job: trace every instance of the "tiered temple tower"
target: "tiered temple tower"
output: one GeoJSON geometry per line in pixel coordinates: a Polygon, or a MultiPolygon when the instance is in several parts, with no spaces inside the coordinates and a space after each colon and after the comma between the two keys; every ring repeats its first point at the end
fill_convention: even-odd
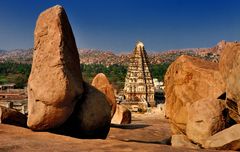
{"type": "Polygon", "coordinates": [[[148,65],[149,64],[147,54],[144,48],[144,44],[141,42],[137,42],[132,56],[130,59],[130,63],[128,67],[128,71],[125,80],[124,95],[127,101],[132,103],[145,102],[152,106],[155,106],[154,95],[154,88],[153,81],[148,65]]]}

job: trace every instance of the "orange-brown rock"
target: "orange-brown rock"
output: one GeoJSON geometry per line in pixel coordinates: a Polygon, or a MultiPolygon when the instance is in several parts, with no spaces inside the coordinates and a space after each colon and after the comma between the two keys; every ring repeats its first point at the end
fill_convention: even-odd
{"type": "Polygon", "coordinates": [[[238,42],[236,43],[232,42],[227,42],[222,51],[220,56],[220,60],[219,65],[220,71],[224,80],[226,84],[226,95],[229,100],[233,101],[237,104],[238,110],[237,112],[240,114],[239,109],[240,111],[240,73],[240,43],[238,42]]]}
{"type": "Polygon", "coordinates": [[[27,127],[27,117],[23,114],[13,109],[8,108],[1,106],[0,107],[0,123],[7,124],[15,125],[18,126],[27,127]]]}
{"type": "Polygon", "coordinates": [[[92,86],[93,86],[99,90],[107,96],[110,106],[112,107],[111,116],[113,116],[116,110],[116,103],[117,105],[114,93],[114,90],[108,79],[105,75],[106,74],[100,73],[98,74],[94,77],[94,78],[92,82],[92,86]]]}
{"type": "Polygon", "coordinates": [[[172,128],[173,134],[185,132],[188,115],[189,106],[196,101],[203,98],[207,97],[216,98],[222,94],[225,89],[225,85],[222,79],[218,69],[218,64],[193,57],[188,56],[186,55],[181,56],[169,66],[169,67],[164,78],[165,84],[166,109],[166,115],[170,120],[172,124],[171,126],[172,128]]]}
{"type": "Polygon", "coordinates": [[[224,109],[223,100],[211,98],[204,98],[197,101],[192,104],[191,105],[188,112],[188,119],[186,127],[186,133],[189,139],[197,143],[203,145],[207,138],[224,129],[225,127],[225,122],[223,114],[224,109]]]}
{"type": "Polygon", "coordinates": [[[53,128],[59,126],[65,122],[72,113],[77,100],[83,91],[79,57],[72,30],[65,12],[61,6],[54,6],[41,13],[37,21],[34,33],[34,51],[32,67],[28,82],[28,109],[29,113],[27,125],[34,130],[43,130],[53,128]]]}
{"type": "Polygon", "coordinates": [[[199,149],[201,148],[197,145],[196,145],[190,141],[186,135],[180,134],[176,134],[178,135],[173,135],[171,138],[171,145],[174,147],[191,148],[189,149],[199,149]]]}
{"type": "Polygon", "coordinates": [[[203,146],[205,148],[212,149],[229,150],[235,150],[239,151],[240,149],[240,124],[236,124],[215,134],[207,139],[203,146]]]}
{"type": "Polygon", "coordinates": [[[111,118],[111,108],[109,104],[105,95],[94,87],[89,84],[85,83],[84,84],[84,92],[83,96],[80,100],[76,105],[73,113],[66,123],[56,130],[54,131],[61,134],[71,135],[70,136],[81,138],[99,138],[103,139],[107,137],[110,128],[111,118]]]}
{"type": "Polygon", "coordinates": [[[229,125],[227,126],[231,126],[233,122],[234,124],[236,123],[240,123],[240,116],[238,112],[239,110],[238,111],[238,106],[236,102],[228,99],[226,100],[225,101],[225,106],[227,110],[228,108],[227,112],[228,112],[227,118],[229,119],[226,119],[230,122],[226,123],[229,125]],[[231,123],[231,119],[233,120],[231,123]]]}
{"type": "Polygon", "coordinates": [[[117,104],[116,112],[115,113],[111,121],[112,124],[130,124],[131,122],[131,114],[130,110],[126,107],[122,105],[117,104]]]}

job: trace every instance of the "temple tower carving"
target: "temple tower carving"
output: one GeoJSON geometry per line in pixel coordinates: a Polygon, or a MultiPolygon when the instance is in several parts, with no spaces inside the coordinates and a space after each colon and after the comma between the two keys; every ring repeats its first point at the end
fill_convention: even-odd
{"type": "Polygon", "coordinates": [[[145,50],[144,45],[142,42],[137,42],[134,50],[132,56],[131,56],[127,74],[125,79],[124,94],[125,97],[127,102],[135,103],[142,102],[147,102],[150,106],[155,106],[154,95],[154,89],[153,80],[151,74],[149,70],[149,64],[147,54],[145,50]]]}

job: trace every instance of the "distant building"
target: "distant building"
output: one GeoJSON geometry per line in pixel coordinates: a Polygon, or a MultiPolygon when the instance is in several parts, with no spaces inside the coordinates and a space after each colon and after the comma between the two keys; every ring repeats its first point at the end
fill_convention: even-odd
{"type": "Polygon", "coordinates": [[[6,84],[0,85],[0,91],[4,90],[13,89],[14,89],[16,85],[13,83],[9,84],[6,84]]]}
{"type": "Polygon", "coordinates": [[[25,114],[27,113],[27,94],[26,89],[13,89],[13,86],[15,85],[0,85],[3,86],[1,91],[0,92],[0,106],[4,106],[4,107],[16,109],[16,110],[25,114]]]}
{"type": "Polygon", "coordinates": [[[126,97],[126,102],[130,102],[135,103],[143,102],[143,103],[147,102],[148,105],[155,106],[154,95],[154,86],[153,81],[149,68],[148,63],[149,65],[147,54],[144,48],[144,44],[141,42],[137,42],[132,57],[130,58],[130,62],[128,67],[128,71],[125,80],[124,93],[125,99],[126,97]]]}

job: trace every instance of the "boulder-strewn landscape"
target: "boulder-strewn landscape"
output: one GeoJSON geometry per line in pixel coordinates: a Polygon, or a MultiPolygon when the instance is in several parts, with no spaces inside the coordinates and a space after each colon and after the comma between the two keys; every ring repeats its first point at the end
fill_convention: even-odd
{"type": "MultiPolygon", "coordinates": [[[[27,51],[22,50],[9,52],[0,51],[0,61],[11,65],[8,61],[25,65],[31,64],[31,70],[25,90],[27,97],[28,108],[26,114],[22,104],[23,111],[12,109],[12,104],[6,104],[6,107],[0,106],[0,151],[18,152],[43,151],[130,151],[166,151],[183,152],[204,151],[208,152],[221,151],[235,151],[240,150],[240,62],[240,42],[229,42],[221,41],[214,48],[173,50],[163,53],[152,53],[149,58],[152,64],[169,63],[166,73],[162,71],[164,77],[164,85],[161,90],[165,97],[164,101],[157,105],[153,102],[151,106],[147,100],[150,80],[152,95],[154,101],[154,88],[150,70],[145,74],[144,70],[148,69],[147,54],[141,41],[137,43],[141,51],[133,51],[138,55],[130,68],[134,67],[135,71],[129,74],[132,78],[128,83],[135,83],[134,90],[131,85],[128,90],[131,94],[132,100],[135,94],[141,95],[140,104],[145,105],[143,110],[136,109],[136,99],[126,104],[126,96],[117,94],[116,87],[104,72],[97,71],[90,84],[83,79],[83,67],[80,63],[91,64],[101,64],[107,67],[117,64],[124,66],[128,65],[131,56],[126,54],[116,55],[111,52],[107,52],[88,50],[79,50],[65,9],[61,5],[56,5],[42,12],[38,17],[34,32],[34,48],[27,51]],[[135,84],[140,79],[142,84],[141,88],[135,84]],[[146,92],[142,97],[141,91],[146,92]],[[147,75],[149,79],[143,79],[147,75]]],[[[14,85],[8,85],[9,89],[0,97],[4,99],[15,95],[8,92],[14,90],[14,85]]],[[[4,92],[4,84],[0,92],[4,92]]],[[[27,72],[20,68],[23,74],[27,72]]],[[[113,74],[114,69],[108,72],[113,74]]]]}

